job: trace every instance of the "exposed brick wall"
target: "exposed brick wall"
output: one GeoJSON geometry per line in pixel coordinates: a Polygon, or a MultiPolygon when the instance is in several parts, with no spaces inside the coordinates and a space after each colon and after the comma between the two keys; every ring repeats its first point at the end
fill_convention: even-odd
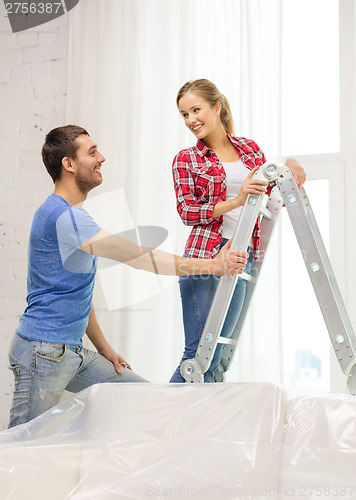
{"type": "Polygon", "coordinates": [[[7,353],[9,344],[25,306],[27,265],[26,257],[29,231],[34,211],[53,189],[53,184],[41,161],[40,151],[45,135],[51,128],[64,124],[66,109],[68,50],[68,16],[66,15],[32,30],[13,34],[2,2],[0,2],[0,144],[1,165],[0,228],[0,383],[0,430],[6,429],[11,399],[13,377],[8,367],[7,353]]]}

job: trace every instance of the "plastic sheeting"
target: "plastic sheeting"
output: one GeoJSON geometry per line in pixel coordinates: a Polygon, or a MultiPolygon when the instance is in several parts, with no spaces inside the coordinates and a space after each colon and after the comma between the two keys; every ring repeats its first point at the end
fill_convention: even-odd
{"type": "Polygon", "coordinates": [[[352,396],[324,394],[312,395],[300,395],[288,403],[286,409],[286,430],[284,438],[281,467],[281,490],[289,493],[285,498],[310,498],[356,499],[356,398],[352,396]]]}
{"type": "Polygon", "coordinates": [[[287,389],[273,385],[253,383],[227,384],[102,384],[93,386],[65,401],[31,422],[0,433],[0,498],[15,500],[83,500],[201,498],[252,500],[273,499],[308,499],[333,498],[356,499],[356,399],[347,395],[304,394],[289,396],[287,389]]]}

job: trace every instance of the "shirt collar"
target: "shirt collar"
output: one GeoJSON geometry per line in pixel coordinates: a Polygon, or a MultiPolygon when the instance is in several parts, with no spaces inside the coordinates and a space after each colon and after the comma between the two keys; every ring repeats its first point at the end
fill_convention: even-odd
{"type": "Polygon", "coordinates": [[[211,151],[200,138],[197,142],[196,146],[198,150],[198,152],[202,157],[205,156],[211,151]]]}
{"type": "MultiPolygon", "coordinates": [[[[204,142],[200,139],[197,142],[196,146],[198,150],[199,155],[203,157],[203,156],[207,156],[209,154],[215,154],[211,149],[206,146],[204,142]]],[[[239,147],[239,143],[237,139],[227,134],[227,136],[238,151],[240,156],[244,155],[243,151],[241,151],[239,147]]]]}

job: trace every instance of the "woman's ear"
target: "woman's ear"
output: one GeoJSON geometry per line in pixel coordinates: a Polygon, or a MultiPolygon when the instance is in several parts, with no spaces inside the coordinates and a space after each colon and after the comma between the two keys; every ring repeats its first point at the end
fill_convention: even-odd
{"type": "Polygon", "coordinates": [[[220,114],[221,110],[221,103],[219,102],[217,102],[216,106],[216,110],[217,114],[221,115],[220,114]]]}

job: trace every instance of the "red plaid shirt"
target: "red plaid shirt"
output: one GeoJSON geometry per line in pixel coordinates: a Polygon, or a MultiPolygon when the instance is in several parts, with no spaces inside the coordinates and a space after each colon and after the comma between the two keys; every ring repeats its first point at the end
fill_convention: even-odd
{"type": "MultiPolygon", "coordinates": [[[[223,216],[213,219],[212,214],[215,204],[226,199],[226,192],[227,184],[225,171],[215,152],[207,147],[202,140],[198,140],[196,146],[180,151],[173,160],[173,168],[174,185],[177,199],[177,210],[185,225],[194,226],[186,244],[185,250],[189,257],[200,258],[212,258],[218,253],[222,236],[223,216]]],[[[235,147],[242,161],[250,170],[257,166],[261,166],[266,160],[264,154],[256,143],[250,139],[227,136],[235,147]]],[[[260,233],[260,221],[258,217],[252,236],[254,245],[255,260],[258,260],[260,233]]]]}

